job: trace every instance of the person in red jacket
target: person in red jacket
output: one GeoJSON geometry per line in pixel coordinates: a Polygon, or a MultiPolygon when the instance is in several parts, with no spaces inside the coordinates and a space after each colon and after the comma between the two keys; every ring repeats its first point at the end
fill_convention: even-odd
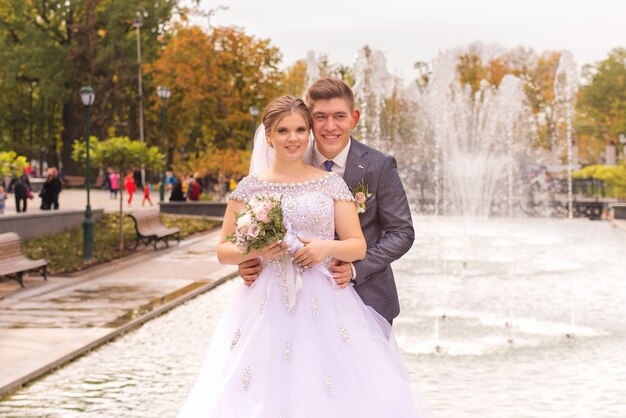
{"type": "Polygon", "coordinates": [[[150,186],[146,184],[144,187],[143,191],[142,208],[147,200],[151,207],[152,206],[153,206],[150,195],[150,186]]]}
{"type": "Polygon", "coordinates": [[[189,193],[188,191],[190,201],[198,201],[201,193],[201,190],[200,185],[195,178],[192,178],[189,187],[189,193]]]}
{"type": "Polygon", "coordinates": [[[132,202],[133,195],[136,189],[136,185],[134,179],[132,170],[131,172],[130,170],[124,180],[124,186],[129,196],[127,201],[130,206],[132,202]]]}

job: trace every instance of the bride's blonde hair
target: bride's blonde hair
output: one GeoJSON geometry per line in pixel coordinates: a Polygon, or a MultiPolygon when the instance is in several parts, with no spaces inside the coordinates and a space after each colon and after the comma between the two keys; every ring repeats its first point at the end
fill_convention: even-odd
{"type": "Polygon", "coordinates": [[[268,138],[276,126],[282,119],[285,115],[292,113],[299,113],[304,119],[308,129],[311,129],[312,123],[312,117],[309,109],[303,100],[289,95],[276,98],[269,103],[264,110],[263,122],[268,138]]]}

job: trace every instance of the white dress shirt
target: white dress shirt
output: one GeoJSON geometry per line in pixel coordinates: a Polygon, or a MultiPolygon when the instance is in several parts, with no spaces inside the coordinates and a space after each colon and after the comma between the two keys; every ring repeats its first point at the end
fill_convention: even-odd
{"type": "MultiPolygon", "coordinates": [[[[332,167],[331,171],[337,173],[339,176],[343,177],[351,144],[351,138],[342,151],[336,156],[331,160],[335,163],[332,167]]],[[[324,170],[325,170],[324,162],[330,159],[323,156],[315,146],[313,154],[313,165],[324,170]]]]}

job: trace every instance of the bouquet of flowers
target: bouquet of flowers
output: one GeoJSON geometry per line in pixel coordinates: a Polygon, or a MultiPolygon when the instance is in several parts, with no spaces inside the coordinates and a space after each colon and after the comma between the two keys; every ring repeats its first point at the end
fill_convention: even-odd
{"type": "Polygon", "coordinates": [[[248,254],[253,250],[259,250],[271,243],[284,238],[287,230],[283,222],[283,214],[281,202],[281,198],[270,195],[264,195],[255,197],[248,202],[244,210],[236,214],[236,229],[234,234],[228,236],[227,240],[233,243],[241,250],[243,254],[248,254]]]}

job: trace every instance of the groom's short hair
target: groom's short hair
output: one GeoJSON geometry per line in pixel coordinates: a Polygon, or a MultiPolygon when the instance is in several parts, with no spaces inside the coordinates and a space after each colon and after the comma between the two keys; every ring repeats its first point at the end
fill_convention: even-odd
{"type": "Polygon", "coordinates": [[[339,79],[328,77],[315,81],[309,88],[306,95],[306,102],[310,109],[312,109],[314,102],[318,100],[329,100],[335,98],[342,98],[347,100],[351,110],[354,110],[354,95],[350,87],[343,81],[339,79]]]}

